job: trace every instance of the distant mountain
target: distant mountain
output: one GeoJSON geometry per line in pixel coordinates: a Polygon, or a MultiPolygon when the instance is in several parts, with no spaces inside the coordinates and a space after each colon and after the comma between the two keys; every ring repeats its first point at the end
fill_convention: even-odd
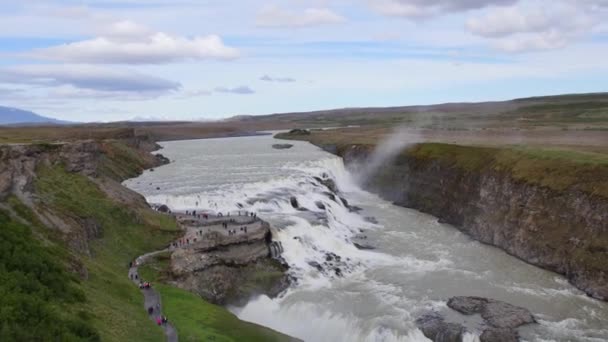
{"type": "Polygon", "coordinates": [[[9,107],[4,107],[0,106],[0,125],[20,125],[43,124],[65,124],[69,122],[46,117],[37,114],[32,112],[9,107]]]}

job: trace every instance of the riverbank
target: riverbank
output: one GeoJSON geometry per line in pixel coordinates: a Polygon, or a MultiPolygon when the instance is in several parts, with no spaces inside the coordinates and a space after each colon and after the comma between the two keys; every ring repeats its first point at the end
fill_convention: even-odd
{"type": "MultiPolygon", "coordinates": [[[[603,154],[559,149],[545,149],[516,146],[506,147],[470,146],[430,143],[422,143],[404,147],[373,170],[367,170],[363,185],[368,189],[397,204],[431,214],[461,230],[477,240],[498,247],[527,262],[566,276],[571,283],[593,297],[602,300],[608,299],[608,204],[608,161],[603,154]]],[[[313,132],[309,134],[284,134],[276,137],[308,141],[343,158],[346,165],[356,174],[368,165],[380,140],[377,136],[370,138],[364,143],[345,142],[339,131],[326,134],[313,132]]]]}
{"type": "MultiPolygon", "coordinates": [[[[144,170],[166,164],[167,159],[149,153],[158,148],[154,141],[131,130],[92,140],[78,140],[61,143],[38,143],[0,146],[0,216],[3,226],[3,234],[20,237],[23,241],[11,243],[11,249],[35,248],[29,255],[40,259],[25,265],[20,264],[28,259],[16,252],[2,255],[2,279],[12,279],[1,286],[10,286],[6,291],[20,295],[2,297],[2,307],[10,313],[9,328],[3,336],[10,340],[47,339],[47,334],[74,339],[121,341],[164,341],[163,333],[142,309],[145,300],[139,290],[126,275],[129,262],[138,256],[151,251],[162,249],[182,233],[175,219],[151,209],[143,197],[121,185],[123,180],[137,176],[144,170]],[[20,272],[40,281],[41,287],[19,286],[14,272],[20,272]],[[46,304],[36,313],[21,316],[22,310],[33,299],[46,304]],[[36,266],[47,263],[55,271],[48,273],[36,271],[36,266]],[[49,298],[45,288],[52,285],[59,294],[49,298]],[[46,325],[50,328],[32,331],[29,327],[46,325]],[[51,280],[44,276],[56,272],[51,280]],[[15,270],[12,265],[21,265],[15,270]]],[[[261,336],[283,336],[270,330],[232,319],[230,330],[258,331],[261,336]]],[[[162,303],[171,302],[170,296],[184,297],[189,295],[186,291],[168,286],[168,291],[162,303]]],[[[171,311],[175,315],[171,318],[179,332],[182,328],[180,315],[195,315],[191,312],[171,311]]],[[[219,329],[215,334],[220,339],[233,333],[219,329]]],[[[190,300],[195,307],[204,301],[193,296],[190,300]]],[[[231,315],[227,310],[217,307],[214,311],[225,315],[231,315]]],[[[15,240],[7,237],[6,242],[15,240]]]]}

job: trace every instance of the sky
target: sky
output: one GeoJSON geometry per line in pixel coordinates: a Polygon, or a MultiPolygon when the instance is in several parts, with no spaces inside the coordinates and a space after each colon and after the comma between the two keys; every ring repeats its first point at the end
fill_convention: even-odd
{"type": "Polygon", "coordinates": [[[0,0],[0,104],[34,111],[40,114],[70,121],[110,121],[134,119],[211,120],[240,115],[251,115],[350,107],[412,105],[451,102],[471,102],[565,93],[601,92],[608,90],[608,22],[608,0],[228,0],[0,0]]]}

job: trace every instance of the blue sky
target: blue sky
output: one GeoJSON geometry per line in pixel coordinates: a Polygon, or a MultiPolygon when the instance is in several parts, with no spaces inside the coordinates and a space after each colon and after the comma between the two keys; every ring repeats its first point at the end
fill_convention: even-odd
{"type": "Polygon", "coordinates": [[[163,119],[216,119],[245,114],[261,114],[349,107],[425,104],[445,102],[497,100],[560,93],[608,91],[608,25],[601,20],[608,16],[608,2],[601,0],[252,0],[229,1],[217,0],[196,1],[192,0],[96,0],[23,0],[18,2],[0,1],[0,105],[19,107],[57,118],[76,121],[114,121],[137,117],[163,119]]]}

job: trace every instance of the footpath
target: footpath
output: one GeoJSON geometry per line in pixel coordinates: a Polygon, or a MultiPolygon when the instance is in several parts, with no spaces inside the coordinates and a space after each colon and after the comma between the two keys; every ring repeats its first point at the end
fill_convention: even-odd
{"type": "MultiPolygon", "coordinates": [[[[203,216],[188,212],[186,213],[174,213],[173,215],[185,230],[183,237],[170,244],[168,248],[142,255],[136,258],[129,269],[128,277],[138,286],[147,282],[139,276],[138,267],[144,264],[151,258],[159,254],[181,248],[187,249],[192,247],[203,238],[208,233],[214,232],[226,236],[233,234],[237,234],[248,235],[257,233],[262,227],[262,223],[256,217],[249,214],[243,215],[239,214],[234,216],[211,216],[207,215],[203,216]]],[[[162,308],[162,304],[160,294],[151,286],[140,289],[144,297],[144,308],[148,312],[150,319],[156,323],[163,317],[162,308]]],[[[168,342],[178,342],[178,337],[177,331],[170,321],[170,317],[168,317],[168,321],[161,324],[163,330],[168,342]]]]}

